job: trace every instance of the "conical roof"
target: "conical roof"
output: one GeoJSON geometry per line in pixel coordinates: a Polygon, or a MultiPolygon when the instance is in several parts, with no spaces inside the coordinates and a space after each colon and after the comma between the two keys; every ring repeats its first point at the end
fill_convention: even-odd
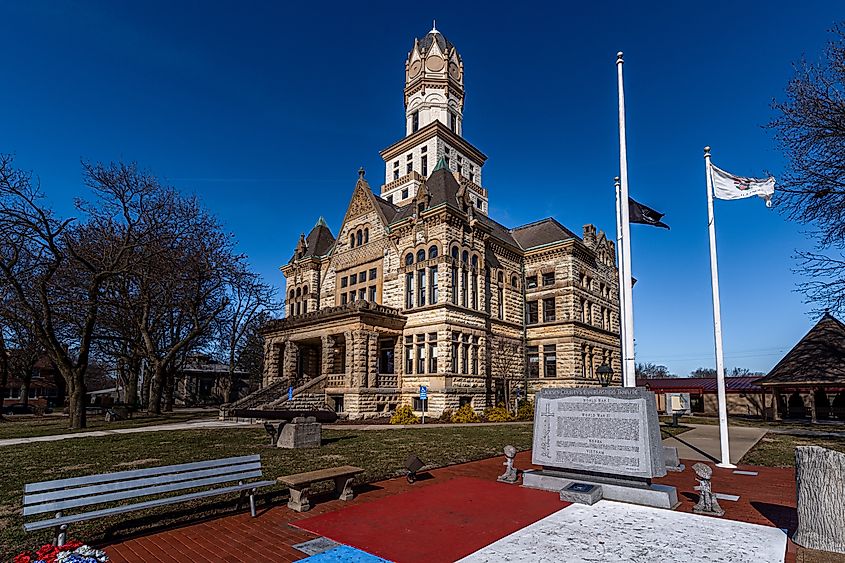
{"type": "Polygon", "coordinates": [[[783,358],[767,375],[757,383],[764,385],[845,385],[845,325],[827,311],[818,322],[783,358]]]}

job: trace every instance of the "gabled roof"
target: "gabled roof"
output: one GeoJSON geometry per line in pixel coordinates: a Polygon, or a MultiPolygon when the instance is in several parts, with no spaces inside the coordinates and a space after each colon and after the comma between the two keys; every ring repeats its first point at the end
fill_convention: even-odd
{"type": "Polygon", "coordinates": [[[818,322],[781,360],[759,383],[763,385],[790,385],[823,384],[845,385],[845,324],[826,312],[818,322]]]}
{"type": "MultiPolygon", "coordinates": [[[[323,256],[326,255],[335,243],[335,239],[330,230],[322,215],[305,239],[306,248],[300,259],[323,256]]],[[[295,252],[289,262],[293,262],[297,257],[295,252]]]]}
{"type": "Polygon", "coordinates": [[[522,249],[527,250],[553,243],[573,239],[580,240],[578,236],[551,217],[515,228],[511,230],[513,237],[522,249]]]}
{"type": "MultiPolygon", "coordinates": [[[[717,393],[717,381],[715,377],[697,378],[690,377],[674,378],[637,378],[637,386],[645,387],[656,393],[674,392],[679,393],[717,393]]],[[[726,391],[730,393],[736,393],[761,392],[762,390],[758,383],[760,376],[725,377],[726,391]]]]}

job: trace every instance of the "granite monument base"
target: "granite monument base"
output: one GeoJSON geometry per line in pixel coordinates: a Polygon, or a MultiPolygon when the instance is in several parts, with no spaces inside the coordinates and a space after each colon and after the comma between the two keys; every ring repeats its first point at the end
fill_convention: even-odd
{"type": "Polygon", "coordinates": [[[591,506],[603,498],[602,487],[597,485],[593,485],[581,482],[572,482],[568,485],[560,490],[560,500],[573,503],[590,505],[591,506]]]}
{"type": "Polygon", "coordinates": [[[685,468],[685,465],[681,463],[678,456],[678,452],[676,447],[664,446],[663,449],[666,466],[666,470],[674,472],[683,472],[685,468]]]}
{"type": "Polygon", "coordinates": [[[303,448],[313,448],[321,446],[321,424],[317,422],[315,417],[296,417],[290,423],[286,424],[281,428],[276,445],[280,448],[296,449],[303,448]]]}
{"type": "Polygon", "coordinates": [[[680,504],[677,495],[677,491],[674,487],[615,477],[609,478],[592,475],[588,476],[570,472],[543,469],[545,470],[527,470],[523,472],[523,487],[559,492],[574,482],[600,486],[603,498],[609,500],[672,510],[680,504]]]}

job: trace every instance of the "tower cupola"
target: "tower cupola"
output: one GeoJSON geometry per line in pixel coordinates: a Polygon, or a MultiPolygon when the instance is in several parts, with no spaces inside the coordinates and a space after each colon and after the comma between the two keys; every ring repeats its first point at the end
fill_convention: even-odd
{"type": "Polygon", "coordinates": [[[406,136],[411,134],[434,121],[439,121],[458,135],[462,134],[462,115],[464,100],[463,77],[463,63],[454,45],[433,25],[432,30],[421,39],[416,39],[406,61],[405,99],[406,119],[406,136]]]}

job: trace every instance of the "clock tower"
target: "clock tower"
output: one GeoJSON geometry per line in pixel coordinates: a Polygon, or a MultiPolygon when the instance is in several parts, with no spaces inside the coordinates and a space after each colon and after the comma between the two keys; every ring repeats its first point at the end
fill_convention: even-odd
{"type": "Polygon", "coordinates": [[[488,214],[488,195],[481,183],[481,169],[487,157],[463,138],[464,83],[464,68],[462,59],[453,44],[435,27],[421,39],[416,39],[405,63],[404,105],[406,125],[404,138],[382,151],[381,155],[385,161],[385,181],[380,195],[395,205],[402,206],[410,202],[435,166],[442,160],[468,192],[471,205],[480,213],[488,214]]]}

